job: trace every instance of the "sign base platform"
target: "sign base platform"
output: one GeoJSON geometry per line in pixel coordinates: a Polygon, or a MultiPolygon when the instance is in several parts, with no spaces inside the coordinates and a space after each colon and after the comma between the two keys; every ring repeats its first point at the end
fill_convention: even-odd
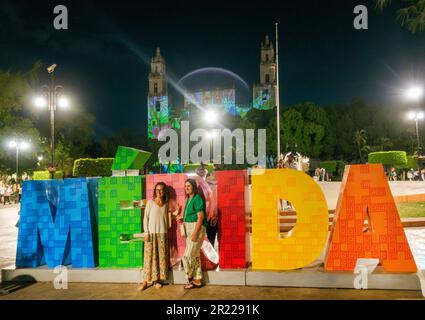
{"type": "MultiPolygon", "coordinates": [[[[318,262],[313,266],[297,270],[285,271],[276,271],[254,270],[250,267],[246,269],[211,271],[204,271],[204,282],[208,285],[255,286],[315,288],[355,289],[354,285],[355,279],[359,274],[344,272],[324,272],[322,263],[318,262]]],[[[68,266],[68,282],[102,283],[139,283],[143,281],[143,272],[141,268],[117,269],[105,269],[101,268],[87,269],[73,269],[68,266]]],[[[417,273],[385,273],[381,267],[377,267],[373,273],[368,275],[367,284],[367,289],[400,290],[408,290],[421,291],[421,285],[417,273]]],[[[1,270],[2,281],[27,281],[31,279],[38,282],[52,282],[58,275],[53,270],[46,267],[16,269],[14,264],[1,270]]],[[[186,284],[185,276],[183,270],[173,269],[169,275],[169,284],[186,284]]]]}

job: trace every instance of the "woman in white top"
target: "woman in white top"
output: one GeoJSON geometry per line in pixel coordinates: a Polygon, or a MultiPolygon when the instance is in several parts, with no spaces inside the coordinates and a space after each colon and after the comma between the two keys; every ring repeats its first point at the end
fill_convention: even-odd
{"type": "Polygon", "coordinates": [[[155,185],[153,199],[148,201],[146,205],[144,214],[143,225],[145,235],[144,242],[144,264],[143,268],[144,272],[144,281],[138,290],[140,291],[144,290],[148,287],[148,283],[152,283],[157,290],[163,286],[160,282],[168,279],[169,261],[168,236],[169,220],[167,187],[165,183],[160,182],[155,185]]]}
{"type": "Polygon", "coordinates": [[[12,188],[10,185],[5,187],[4,199],[4,203],[5,205],[7,201],[9,205],[10,203],[11,205],[10,199],[10,195],[11,197],[13,190],[12,192],[12,188]]]}

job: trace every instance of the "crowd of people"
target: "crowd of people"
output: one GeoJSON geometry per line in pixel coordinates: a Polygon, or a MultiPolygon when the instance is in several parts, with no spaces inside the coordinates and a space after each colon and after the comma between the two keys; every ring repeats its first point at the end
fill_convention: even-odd
{"type": "Polygon", "coordinates": [[[22,185],[19,183],[8,183],[1,181],[0,182],[0,205],[3,205],[20,203],[21,199],[22,191],[22,185]]]}
{"type": "Polygon", "coordinates": [[[313,178],[316,181],[329,181],[330,179],[329,174],[327,173],[325,168],[321,168],[319,166],[317,169],[316,167],[313,178]]]}
{"type": "Polygon", "coordinates": [[[425,181],[425,168],[415,170],[412,168],[409,170],[398,173],[396,169],[392,166],[387,172],[387,176],[389,181],[396,181],[400,180],[409,181],[425,181]]]}
{"type": "MultiPolygon", "coordinates": [[[[301,155],[295,152],[289,152],[282,158],[278,161],[276,168],[286,168],[299,170],[303,170],[302,164],[301,161],[301,155]]],[[[332,175],[326,171],[326,169],[321,167],[317,167],[314,171],[313,178],[316,181],[331,181],[332,179],[332,175]]]]}

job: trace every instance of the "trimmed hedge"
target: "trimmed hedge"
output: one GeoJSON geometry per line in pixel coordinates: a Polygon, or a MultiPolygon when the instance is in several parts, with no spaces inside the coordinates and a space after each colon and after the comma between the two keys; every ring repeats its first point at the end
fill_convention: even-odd
{"type": "Polygon", "coordinates": [[[87,177],[108,176],[112,176],[112,165],[114,158],[99,158],[95,159],[89,158],[84,158],[75,160],[73,170],[73,177],[87,177]]]}
{"type": "Polygon", "coordinates": [[[417,157],[409,156],[407,156],[407,163],[404,165],[395,166],[396,169],[411,169],[411,168],[415,169],[419,168],[419,162],[417,157]]]}
{"type": "Polygon", "coordinates": [[[64,175],[62,171],[56,171],[54,175],[54,179],[63,179],[64,175]]]}
{"type": "MultiPolygon", "coordinates": [[[[33,174],[33,180],[49,180],[51,179],[51,175],[49,171],[45,170],[47,171],[34,171],[33,174]]],[[[54,175],[54,179],[63,179],[63,172],[61,171],[56,171],[54,175]]]]}
{"type": "Polygon", "coordinates": [[[385,152],[375,152],[369,153],[368,158],[368,163],[373,164],[379,163],[384,165],[395,166],[403,166],[407,164],[407,156],[405,151],[387,151],[385,152]]]}
{"type": "Polygon", "coordinates": [[[337,169],[338,173],[342,176],[344,172],[346,164],[344,161],[340,160],[338,161],[337,162],[337,169]]]}
{"type": "Polygon", "coordinates": [[[51,176],[49,172],[50,171],[34,171],[33,174],[33,180],[49,180],[51,176]]]}

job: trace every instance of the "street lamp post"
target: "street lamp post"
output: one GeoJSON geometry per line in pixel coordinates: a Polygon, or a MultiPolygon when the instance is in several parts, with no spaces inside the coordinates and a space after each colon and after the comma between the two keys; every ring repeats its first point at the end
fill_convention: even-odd
{"type": "Polygon", "coordinates": [[[280,159],[281,155],[280,148],[280,110],[279,89],[279,61],[278,40],[278,23],[275,23],[276,48],[276,93],[277,120],[277,158],[276,162],[278,163],[280,159]]]}
{"type": "Polygon", "coordinates": [[[422,88],[420,87],[415,86],[406,90],[405,94],[407,98],[408,99],[414,103],[415,107],[416,110],[408,114],[408,118],[412,120],[415,120],[416,134],[417,142],[417,150],[415,154],[420,155],[421,151],[419,133],[418,121],[423,119],[424,117],[424,113],[420,111],[418,111],[419,107],[419,102],[421,98],[422,98],[424,93],[422,88]]]}
{"type": "Polygon", "coordinates": [[[416,133],[417,143],[417,152],[420,152],[420,144],[419,131],[418,122],[424,118],[424,113],[422,112],[411,112],[408,114],[408,118],[412,120],[415,120],[416,133]]]}
{"type": "Polygon", "coordinates": [[[19,172],[19,151],[20,149],[24,150],[28,148],[29,146],[29,144],[28,143],[24,141],[20,141],[16,139],[17,140],[11,140],[9,143],[9,147],[11,148],[15,148],[16,152],[16,177],[18,180],[19,172]]]}
{"type": "Polygon", "coordinates": [[[48,110],[50,113],[50,120],[51,142],[51,165],[54,169],[55,165],[55,111],[57,110],[57,106],[64,108],[68,107],[69,101],[62,95],[63,87],[59,85],[55,85],[54,80],[54,73],[56,66],[58,65],[54,64],[46,69],[51,76],[51,82],[50,86],[45,85],[41,86],[42,96],[35,98],[35,105],[38,107],[45,107],[47,103],[48,110]]]}

